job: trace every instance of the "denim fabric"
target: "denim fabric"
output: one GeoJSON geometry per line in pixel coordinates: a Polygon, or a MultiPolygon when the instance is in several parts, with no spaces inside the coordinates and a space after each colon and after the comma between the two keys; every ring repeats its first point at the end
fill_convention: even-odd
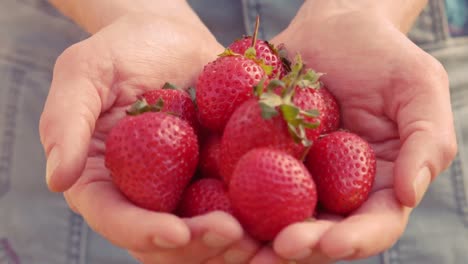
{"type": "Polygon", "coordinates": [[[446,10],[450,32],[452,36],[459,36],[468,35],[468,0],[446,0],[446,10]]]}
{"type": "MultiPolygon", "coordinates": [[[[61,195],[50,193],[46,188],[44,181],[45,159],[39,142],[38,121],[49,87],[53,65],[57,56],[68,46],[88,36],[79,28],[59,14],[43,0],[2,0],[0,4],[0,263],[47,264],[72,264],[137,263],[123,250],[115,247],[89,229],[83,219],[69,210],[61,195]]],[[[352,263],[419,264],[468,264],[468,207],[467,203],[468,183],[468,116],[468,39],[463,37],[452,38],[445,2],[441,0],[432,0],[418,20],[410,35],[411,39],[442,62],[449,73],[453,106],[459,145],[459,152],[455,161],[431,186],[420,206],[413,212],[406,232],[394,247],[378,256],[352,263]]],[[[215,1],[189,0],[190,3],[221,43],[227,44],[239,35],[251,33],[256,13],[263,17],[259,37],[269,39],[286,26],[303,1],[299,0],[282,1],[278,0],[221,0],[215,1]]]]}

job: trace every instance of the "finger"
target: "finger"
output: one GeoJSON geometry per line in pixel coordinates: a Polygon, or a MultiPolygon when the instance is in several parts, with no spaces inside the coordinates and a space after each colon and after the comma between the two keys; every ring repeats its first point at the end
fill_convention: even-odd
{"type": "Polygon", "coordinates": [[[307,258],[300,260],[295,261],[294,264],[328,264],[335,263],[335,261],[334,261],[319,250],[313,250],[311,254],[307,258]]]}
{"type": "Polygon", "coordinates": [[[263,247],[254,257],[249,263],[252,264],[286,264],[293,263],[283,259],[276,255],[274,251],[269,247],[263,247]]]}
{"type": "Polygon", "coordinates": [[[319,249],[325,254],[333,259],[351,259],[363,258],[375,255],[389,248],[396,242],[403,232],[407,223],[410,212],[409,208],[402,206],[396,198],[392,189],[383,189],[372,194],[366,202],[352,215],[331,227],[322,237],[319,243],[319,249]]]}
{"type": "Polygon", "coordinates": [[[260,246],[257,242],[250,237],[244,234],[243,238],[237,242],[232,245],[219,255],[209,260],[206,264],[214,264],[218,263],[227,264],[240,264],[247,263],[256,253],[259,250],[260,246]]]}
{"type": "Polygon", "coordinates": [[[199,261],[204,261],[223,252],[233,244],[241,240],[244,234],[242,227],[236,219],[227,213],[219,211],[215,211],[204,215],[186,219],[184,219],[185,223],[189,226],[191,233],[194,238],[194,243],[191,243],[190,247],[183,251],[196,252],[204,252],[204,254],[199,257],[199,261]]]}
{"type": "Polygon", "coordinates": [[[88,58],[87,51],[81,43],[64,52],[57,61],[54,72],[49,94],[44,107],[40,122],[40,136],[47,158],[47,164],[46,177],[49,188],[53,191],[64,191],[74,183],[83,170],[88,152],[88,148],[95,123],[101,111],[102,105],[100,95],[107,83],[110,76],[105,76],[100,66],[93,66],[93,61],[88,58]],[[92,77],[96,74],[100,77],[92,77]]]}
{"type": "Polygon", "coordinates": [[[402,145],[395,164],[395,187],[396,195],[403,204],[410,207],[416,206],[422,198],[430,182],[442,171],[448,166],[455,156],[457,149],[450,100],[447,77],[443,68],[432,59],[427,65],[419,66],[420,74],[411,77],[414,81],[403,84],[402,92],[396,95],[398,103],[396,115],[402,145]],[[406,87],[412,85],[418,87],[406,87]]]}
{"type": "Polygon", "coordinates": [[[106,171],[102,169],[102,161],[98,158],[89,158],[85,172],[75,185],[66,192],[68,198],[77,210],[84,218],[91,228],[114,244],[120,247],[135,251],[143,251],[154,250],[158,248],[175,248],[185,246],[190,240],[190,230],[183,220],[171,214],[154,212],[140,208],[131,203],[119,192],[111,181],[106,171]]]}
{"type": "Polygon", "coordinates": [[[176,264],[181,263],[186,263],[187,259],[192,263],[204,263],[208,260],[222,253],[228,248],[242,238],[243,234],[242,228],[236,220],[231,216],[222,212],[213,212],[208,214],[186,219],[182,219],[190,229],[191,235],[191,242],[180,248],[155,251],[145,255],[145,259],[150,263],[172,263],[176,264]]]}
{"type": "Polygon", "coordinates": [[[338,221],[320,220],[312,222],[305,222],[293,224],[282,230],[275,239],[273,245],[274,251],[280,256],[286,259],[297,260],[315,259],[321,254],[316,250],[316,246],[323,234],[338,221]],[[294,243],[290,242],[294,241],[294,243]]]}

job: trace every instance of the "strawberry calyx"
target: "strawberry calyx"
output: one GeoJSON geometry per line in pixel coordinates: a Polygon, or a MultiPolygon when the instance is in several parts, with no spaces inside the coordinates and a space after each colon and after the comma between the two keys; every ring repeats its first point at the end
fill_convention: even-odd
{"type": "Polygon", "coordinates": [[[287,75],[283,77],[282,81],[286,84],[285,92],[293,92],[295,87],[298,86],[301,88],[306,89],[312,88],[313,89],[319,89],[322,85],[320,78],[325,74],[316,72],[311,69],[306,67],[302,60],[302,57],[298,54],[295,59],[294,65],[292,65],[291,70],[287,75]]]}
{"type": "Polygon", "coordinates": [[[268,42],[266,42],[275,55],[279,55],[278,56],[280,59],[284,69],[285,69],[286,74],[290,72],[291,72],[291,64],[292,64],[288,56],[288,52],[285,45],[283,44],[279,44],[278,47],[277,47],[272,44],[268,42]]]}
{"type": "Polygon", "coordinates": [[[163,109],[164,105],[164,102],[162,98],[158,99],[155,104],[148,104],[148,102],[143,98],[139,98],[136,102],[132,104],[128,110],[125,112],[129,115],[135,116],[146,112],[159,112],[163,109]]]}
{"type": "Polygon", "coordinates": [[[227,48],[220,54],[218,54],[218,57],[236,56],[242,56],[242,54],[237,53],[230,49],[231,48],[227,48]]]}
{"type": "Polygon", "coordinates": [[[162,89],[173,90],[181,90],[178,87],[173,84],[169,82],[166,82],[162,87],[162,89]]]}
{"type": "Polygon", "coordinates": [[[191,99],[195,105],[196,107],[196,91],[195,87],[190,86],[187,90],[187,92],[189,95],[191,99]]]}
{"type": "Polygon", "coordinates": [[[321,75],[310,69],[306,69],[299,54],[295,63],[288,74],[281,79],[274,79],[269,82],[266,87],[264,78],[254,89],[254,93],[259,99],[259,105],[261,109],[261,114],[264,119],[270,119],[281,114],[282,118],[287,122],[289,132],[295,141],[302,144],[306,147],[310,147],[312,143],[306,136],[306,129],[315,129],[320,126],[320,121],[310,122],[305,117],[315,118],[319,116],[319,111],[316,109],[311,109],[303,110],[294,104],[293,99],[296,86],[305,89],[318,89],[321,85],[319,79],[321,75]]]}
{"type": "Polygon", "coordinates": [[[176,90],[184,92],[186,92],[189,96],[194,104],[196,105],[196,90],[195,88],[191,86],[187,88],[187,90],[180,89],[180,88],[173,84],[169,82],[166,82],[162,87],[161,89],[172,90],[176,90]]]}
{"type": "Polygon", "coordinates": [[[233,51],[229,48],[227,48],[222,52],[224,53],[219,54],[218,57],[237,56],[243,56],[253,61],[261,67],[264,71],[266,75],[270,75],[273,71],[273,66],[269,65],[266,65],[262,58],[261,59],[257,57],[255,48],[251,47],[246,50],[244,54],[240,54],[233,51]]]}
{"type": "Polygon", "coordinates": [[[264,60],[260,58],[257,57],[255,48],[253,47],[251,47],[247,49],[244,54],[245,57],[252,60],[258,64],[264,71],[267,76],[271,75],[271,74],[273,71],[273,66],[265,64],[264,60]]]}

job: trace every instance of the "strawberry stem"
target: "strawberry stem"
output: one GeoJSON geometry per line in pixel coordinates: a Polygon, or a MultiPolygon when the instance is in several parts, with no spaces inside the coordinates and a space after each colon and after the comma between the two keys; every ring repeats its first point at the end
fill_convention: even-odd
{"type": "Polygon", "coordinates": [[[307,145],[309,146],[306,146],[300,158],[300,161],[305,161],[306,158],[308,154],[311,147],[311,144],[307,145]]]}
{"type": "Polygon", "coordinates": [[[256,21],[254,30],[252,38],[252,42],[251,47],[255,48],[256,43],[258,35],[259,26],[260,22],[260,18],[258,14],[256,17],[256,21]]]}

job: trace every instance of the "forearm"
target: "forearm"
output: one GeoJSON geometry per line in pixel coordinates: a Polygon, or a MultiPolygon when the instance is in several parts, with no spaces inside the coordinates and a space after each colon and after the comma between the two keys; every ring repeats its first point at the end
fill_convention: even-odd
{"type": "Polygon", "coordinates": [[[94,33],[112,22],[122,16],[130,13],[145,12],[150,12],[163,15],[171,14],[182,12],[190,12],[191,10],[186,0],[159,1],[155,0],[49,0],[49,2],[65,15],[69,17],[88,32],[94,33]]]}
{"type": "Polygon", "coordinates": [[[341,13],[358,11],[359,12],[371,12],[385,17],[403,32],[406,33],[409,31],[415,20],[426,5],[429,0],[352,0],[354,1],[346,0],[307,0],[304,5],[309,5],[312,9],[330,13],[341,13]]]}

